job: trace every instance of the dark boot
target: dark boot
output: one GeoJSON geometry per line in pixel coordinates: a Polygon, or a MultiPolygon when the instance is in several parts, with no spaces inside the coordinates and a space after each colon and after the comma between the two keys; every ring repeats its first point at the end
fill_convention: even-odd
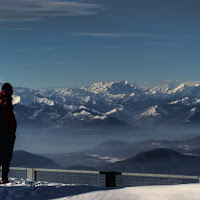
{"type": "Polygon", "coordinates": [[[8,180],[8,175],[9,171],[10,163],[8,160],[7,162],[3,162],[2,165],[2,180],[8,180]]]}
{"type": "Polygon", "coordinates": [[[2,179],[0,182],[0,184],[4,184],[9,183],[8,179],[2,179]]]}

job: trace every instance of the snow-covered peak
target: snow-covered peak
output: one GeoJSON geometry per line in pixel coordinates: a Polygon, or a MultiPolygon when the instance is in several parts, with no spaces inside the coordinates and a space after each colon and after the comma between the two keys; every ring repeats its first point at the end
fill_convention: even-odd
{"type": "Polygon", "coordinates": [[[121,80],[123,81],[119,81],[119,84],[123,85],[127,85],[128,83],[128,81],[126,80],[121,80]]]}
{"type": "Polygon", "coordinates": [[[185,98],[178,100],[173,101],[168,104],[176,104],[180,103],[184,104],[188,104],[189,100],[188,96],[187,98],[186,96],[185,98]]]}
{"type": "Polygon", "coordinates": [[[143,90],[138,88],[134,85],[131,84],[126,81],[119,81],[121,82],[116,82],[111,85],[108,89],[107,91],[111,94],[123,94],[129,96],[134,93],[134,94],[139,92],[142,91],[143,93],[143,90]]]}
{"type": "Polygon", "coordinates": [[[172,90],[170,90],[169,89],[168,94],[172,94],[178,92],[183,91],[185,87],[185,84],[183,83],[182,82],[179,86],[172,90]]]}
{"type": "Polygon", "coordinates": [[[185,81],[184,84],[191,87],[197,85],[199,85],[200,83],[200,81],[185,81]]]}
{"type": "Polygon", "coordinates": [[[107,92],[107,88],[108,88],[114,83],[112,82],[97,82],[99,83],[95,83],[89,86],[83,87],[81,89],[97,94],[99,93],[103,93],[107,92]]]}
{"type": "Polygon", "coordinates": [[[193,114],[197,111],[199,110],[195,107],[196,108],[192,108],[191,111],[192,115],[193,114]]]}
{"type": "Polygon", "coordinates": [[[192,85],[188,85],[184,83],[181,83],[179,86],[171,90],[169,90],[168,89],[167,94],[171,96],[175,96],[176,94],[176,97],[183,98],[187,96],[190,97],[194,98],[194,97],[198,98],[196,97],[200,97],[200,85],[198,84],[192,85]]]}
{"type": "Polygon", "coordinates": [[[125,80],[121,81],[113,82],[103,82],[95,83],[90,86],[82,87],[81,89],[97,94],[101,94],[99,93],[106,94],[122,94],[129,95],[134,92],[134,91],[136,88],[135,86],[129,83],[125,80]]]}
{"type": "Polygon", "coordinates": [[[73,113],[73,116],[90,116],[92,114],[86,110],[80,110],[82,111],[73,113]]]}
{"type": "Polygon", "coordinates": [[[199,111],[198,108],[195,107],[191,109],[190,112],[190,113],[186,120],[187,123],[190,123],[191,116],[192,118],[196,113],[197,112],[199,111]]]}
{"type": "Polygon", "coordinates": [[[150,93],[154,94],[159,93],[163,92],[162,91],[159,87],[156,87],[150,90],[150,93]]]}
{"type": "Polygon", "coordinates": [[[149,116],[156,116],[160,114],[158,113],[157,113],[156,109],[158,108],[157,104],[156,106],[153,106],[148,109],[144,112],[140,114],[135,118],[138,119],[149,116]]]}
{"type": "Polygon", "coordinates": [[[196,98],[195,97],[195,102],[194,100],[193,105],[200,104],[200,99],[196,98]]]}
{"type": "Polygon", "coordinates": [[[115,109],[113,109],[105,113],[106,115],[110,115],[117,112],[117,111],[116,107],[115,109]]]}
{"type": "Polygon", "coordinates": [[[51,106],[55,105],[54,101],[50,100],[46,98],[44,98],[36,97],[35,101],[39,103],[45,104],[49,106],[51,106]]]}

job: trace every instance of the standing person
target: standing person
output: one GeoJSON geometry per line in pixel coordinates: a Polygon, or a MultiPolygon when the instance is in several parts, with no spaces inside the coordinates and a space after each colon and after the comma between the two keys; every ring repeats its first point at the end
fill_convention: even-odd
{"type": "Polygon", "coordinates": [[[8,176],[10,164],[10,162],[12,158],[13,149],[16,136],[15,135],[17,125],[15,117],[13,110],[12,99],[13,90],[12,86],[8,83],[4,83],[2,87],[0,93],[0,164],[2,167],[2,179],[0,182],[0,184],[4,184],[9,182],[8,180],[8,176]]]}

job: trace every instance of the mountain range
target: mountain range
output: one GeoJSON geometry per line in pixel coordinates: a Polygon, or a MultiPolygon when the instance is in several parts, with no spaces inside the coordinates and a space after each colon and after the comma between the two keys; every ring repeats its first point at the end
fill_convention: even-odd
{"type": "Polygon", "coordinates": [[[89,86],[77,88],[55,89],[45,89],[37,90],[21,87],[15,87],[14,90],[13,102],[17,119],[20,123],[39,124],[44,126],[57,128],[72,129],[77,131],[82,130],[91,130],[102,128],[121,129],[130,129],[133,127],[152,127],[166,125],[174,126],[181,125],[200,125],[200,84],[191,84],[182,83],[175,87],[159,88],[160,87],[148,88],[140,87],[134,84],[131,84],[126,81],[120,81],[118,82],[103,82],[95,83],[89,86]]]}

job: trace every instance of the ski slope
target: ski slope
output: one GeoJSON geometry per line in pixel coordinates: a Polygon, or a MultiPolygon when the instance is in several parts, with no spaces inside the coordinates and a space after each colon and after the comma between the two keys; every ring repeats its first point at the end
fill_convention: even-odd
{"type": "Polygon", "coordinates": [[[45,200],[49,199],[66,200],[200,200],[200,184],[189,184],[169,186],[156,186],[134,187],[130,187],[119,189],[106,188],[100,187],[96,187],[84,185],[85,186],[70,185],[55,183],[50,183],[39,181],[35,182],[27,180],[19,179],[10,179],[10,183],[0,186],[0,199],[5,200],[13,200],[17,199],[26,200],[45,200]]]}

